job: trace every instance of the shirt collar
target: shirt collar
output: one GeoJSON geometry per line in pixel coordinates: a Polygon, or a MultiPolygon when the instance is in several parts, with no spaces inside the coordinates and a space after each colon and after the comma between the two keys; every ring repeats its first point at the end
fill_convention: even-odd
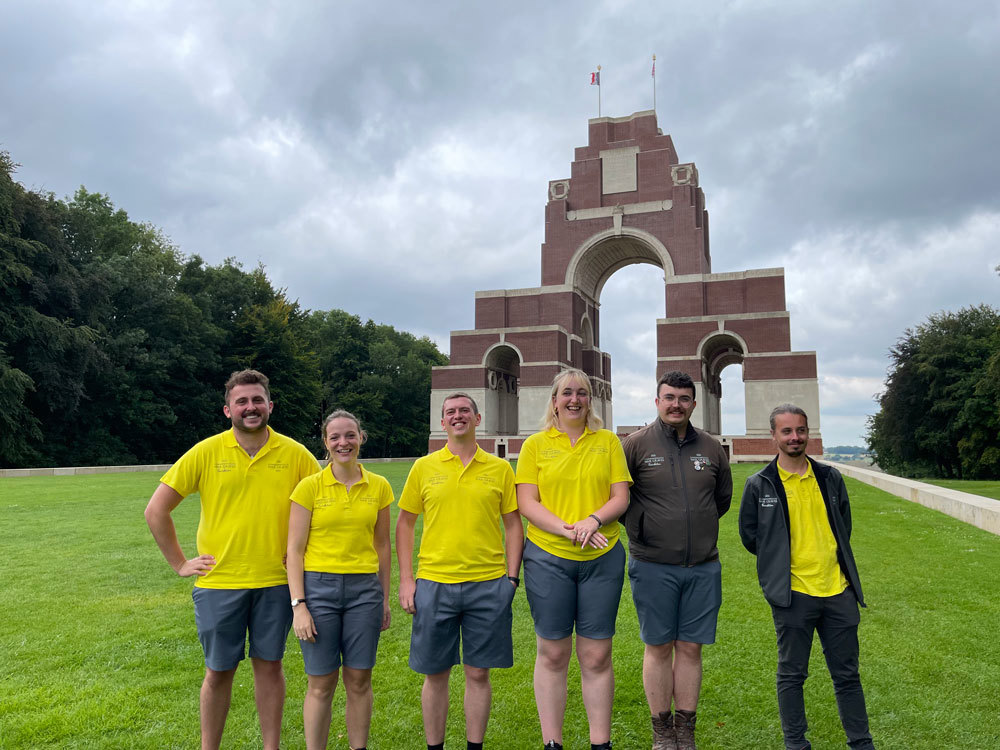
{"type": "Polygon", "coordinates": [[[787,481],[794,477],[796,477],[803,480],[814,476],[812,464],[811,462],[808,463],[806,472],[801,475],[795,472],[790,472],[781,467],[781,465],[776,462],[776,467],[780,478],[782,482],[787,481]]]}
{"type": "MultiPolygon", "coordinates": [[[[280,444],[280,439],[277,433],[267,425],[268,435],[268,439],[261,448],[257,455],[258,455],[266,449],[271,449],[280,444]]],[[[236,448],[243,449],[236,440],[234,427],[223,433],[223,443],[226,448],[236,448]]]]}
{"type": "MultiPolygon", "coordinates": [[[[453,452],[451,452],[447,442],[442,449],[441,460],[445,461],[458,458],[453,452]]],[[[472,460],[480,462],[485,460],[484,452],[477,442],[476,450],[472,460]]]]}
{"type": "MultiPolygon", "coordinates": [[[[345,486],[334,475],[330,464],[322,471],[323,483],[328,486],[338,485],[345,486]]],[[[359,468],[361,472],[361,479],[354,484],[363,484],[368,482],[369,478],[369,473],[365,468],[363,464],[359,464],[359,468]]]]}
{"type": "MultiPolygon", "coordinates": [[[[560,436],[568,437],[567,433],[558,429],[558,428],[554,425],[546,430],[546,435],[553,438],[556,438],[560,436]]],[[[585,430],[581,436],[581,438],[589,434],[595,434],[595,431],[591,430],[588,426],[585,426],[585,430]]]]}

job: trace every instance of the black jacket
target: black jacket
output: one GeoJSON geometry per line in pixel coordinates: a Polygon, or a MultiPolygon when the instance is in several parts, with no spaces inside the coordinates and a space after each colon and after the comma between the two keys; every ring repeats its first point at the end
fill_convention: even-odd
{"type": "Polygon", "coordinates": [[[628,533],[630,555],[647,562],[691,566],[718,559],[719,520],[729,509],[732,498],[732,476],[725,450],[714,438],[688,424],[684,439],[678,443],[676,429],[657,420],[624,438],[623,446],[629,471],[633,479],[628,510],[620,520],[628,533]]]}
{"type": "MultiPolygon", "coordinates": [[[[790,542],[788,503],[784,488],[779,476],[776,459],[746,481],[739,512],[739,530],[742,542],[748,551],[757,556],[757,568],[758,578],[766,600],[773,605],[783,607],[791,604],[790,542]]],[[[861,605],[865,606],[856,565],[850,545],[852,525],[849,501],[843,478],[837,469],[817,462],[809,458],[822,494],[828,518],[837,546],[837,558],[843,573],[861,605]]]]}

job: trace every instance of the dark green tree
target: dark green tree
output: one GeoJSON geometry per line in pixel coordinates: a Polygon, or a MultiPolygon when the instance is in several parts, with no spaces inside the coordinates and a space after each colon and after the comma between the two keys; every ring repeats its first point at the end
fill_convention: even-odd
{"type": "Polygon", "coordinates": [[[867,441],[879,466],[889,472],[905,476],[928,476],[948,478],[1000,478],[1000,396],[996,377],[1000,373],[1000,312],[986,304],[962,309],[956,313],[943,312],[930,317],[927,322],[907,331],[890,352],[891,363],[884,391],[878,397],[879,411],[869,419],[867,441]]]}
{"type": "Polygon", "coordinates": [[[310,313],[271,284],[262,265],[247,272],[233,258],[214,266],[182,253],[155,227],[133,221],[106,196],[80,189],[70,201],[27,191],[12,178],[16,166],[5,152],[0,152],[0,467],[171,462],[195,442],[224,428],[222,386],[231,371],[254,366],[271,377],[275,428],[321,451],[319,425],[323,415],[336,406],[353,410],[365,421],[374,437],[365,455],[416,455],[427,449],[430,366],[447,361],[431,342],[338,310],[310,313]]]}

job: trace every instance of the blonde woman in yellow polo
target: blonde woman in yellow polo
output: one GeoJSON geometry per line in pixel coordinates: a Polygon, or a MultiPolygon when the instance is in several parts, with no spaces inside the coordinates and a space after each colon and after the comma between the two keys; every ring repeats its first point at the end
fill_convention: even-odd
{"type": "Polygon", "coordinates": [[[293,629],[300,640],[308,681],[303,713],[307,750],[326,749],[331,725],[331,703],[341,671],[346,695],[346,729],[351,750],[364,750],[367,744],[373,703],[371,679],[380,632],[389,627],[390,537],[390,506],[395,498],[386,478],[369,472],[357,461],[360,447],[367,437],[357,417],[341,409],[330,414],[323,423],[323,435],[330,459],[328,468],[300,482],[291,496],[287,558],[287,573],[293,613],[293,629]]]}
{"type": "Polygon", "coordinates": [[[537,650],[534,677],[534,690],[545,748],[560,750],[567,694],[567,674],[576,630],[576,654],[580,667],[583,699],[589,721],[591,747],[595,750],[610,750],[611,711],[613,698],[612,640],[624,576],[625,552],[619,540],[618,518],[627,509],[630,478],[620,441],[592,411],[590,379],[581,370],[567,369],[555,377],[541,432],[527,438],[518,457],[516,480],[519,512],[529,521],[524,557],[525,588],[535,625],[537,650]]]}

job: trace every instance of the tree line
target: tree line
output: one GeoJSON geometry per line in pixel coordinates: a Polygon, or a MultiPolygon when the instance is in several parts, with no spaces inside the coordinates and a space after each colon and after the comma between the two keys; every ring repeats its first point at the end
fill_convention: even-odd
{"type": "Polygon", "coordinates": [[[430,367],[448,362],[432,341],[339,310],[307,311],[270,282],[262,265],[247,271],[233,258],[212,266],[197,255],[184,255],[156,226],[134,222],[105,195],[79,189],[71,200],[27,190],[13,179],[16,166],[8,153],[0,151],[0,467],[18,467],[170,463],[197,441],[222,429],[222,385],[231,371],[253,366],[271,377],[275,427],[320,453],[319,424],[325,412],[342,407],[359,415],[372,437],[363,454],[374,456],[421,456],[427,448],[430,367]]]}
{"type": "Polygon", "coordinates": [[[880,410],[869,418],[867,440],[877,464],[885,471],[902,476],[971,479],[1000,478],[1000,311],[986,304],[933,315],[924,323],[906,331],[890,353],[890,365],[885,390],[876,397],[880,410]]]}

